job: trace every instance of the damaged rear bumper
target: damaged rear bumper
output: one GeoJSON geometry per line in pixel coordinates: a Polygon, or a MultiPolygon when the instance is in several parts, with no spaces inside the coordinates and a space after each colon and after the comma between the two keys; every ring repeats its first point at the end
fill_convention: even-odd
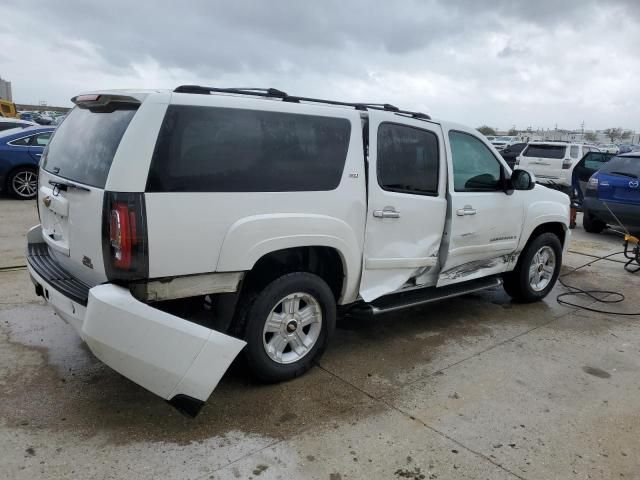
{"type": "MultiPolygon", "coordinates": [[[[208,398],[234,359],[244,346],[245,342],[157,309],[138,300],[125,288],[110,283],[87,288],[85,303],[81,288],[76,285],[72,296],[64,287],[70,280],[57,280],[67,272],[59,268],[54,271],[53,259],[47,260],[42,249],[36,249],[40,255],[28,255],[28,268],[38,294],[42,295],[59,316],[74,327],[96,357],[115,370],[155,394],[165,399],[186,413],[194,415],[208,398]]],[[[30,232],[29,241],[38,237],[30,232]]]]}

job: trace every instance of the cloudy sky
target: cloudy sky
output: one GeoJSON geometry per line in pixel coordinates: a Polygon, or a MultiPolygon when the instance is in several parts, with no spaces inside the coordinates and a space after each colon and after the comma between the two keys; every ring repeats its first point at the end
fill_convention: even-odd
{"type": "Polygon", "coordinates": [[[104,88],[171,88],[181,84],[201,84],[213,86],[276,87],[291,94],[371,102],[386,102],[475,126],[483,124],[504,128],[548,127],[577,128],[583,120],[587,129],[620,126],[640,131],[640,0],[495,0],[488,2],[469,0],[378,1],[354,0],[236,0],[225,2],[208,0],[156,1],[88,0],[0,0],[0,76],[13,82],[14,101],[27,104],[45,100],[51,105],[70,105],[69,98],[83,91],[104,88]]]}

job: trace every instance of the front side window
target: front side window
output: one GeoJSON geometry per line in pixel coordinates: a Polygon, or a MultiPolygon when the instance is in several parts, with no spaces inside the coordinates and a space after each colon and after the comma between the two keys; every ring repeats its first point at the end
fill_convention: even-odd
{"type": "Polygon", "coordinates": [[[501,190],[502,169],[501,165],[484,143],[470,134],[456,131],[449,131],[449,138],[452,156],[454,179],[454,190],[458,192],[473,191],[494,191],[501,190]]]}
{"type": "Polygon", "coordinates": [[[438,183],[439,161],[438,138],[433,132],[407,126],[389,123],[382,123],[378,128],[377,167],[378,183],[384,190],[423,195],[438,195],[438,183]]]}
{"type": "Polygon", "coordinates": [[[326,191],[337,188],[341,180],[348,150],[351,127],[349,120],[342,118],[231,108],[170,105],[158,137],[147,183],[147,192],[257,192],[326,191]]]}

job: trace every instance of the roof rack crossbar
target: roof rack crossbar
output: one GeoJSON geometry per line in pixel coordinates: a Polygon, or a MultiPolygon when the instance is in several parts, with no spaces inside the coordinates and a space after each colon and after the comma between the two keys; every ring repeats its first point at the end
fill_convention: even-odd
{"type": "Polygon", "coordinates": [[[290,96],[286,92],[273,88],[227,88],[207,87],[196,85],[181,85],[174,89],[174,92],[179,93],[205,94],[216,93],[225,93],[256,96],[274,98],[279,98],[284,102],[298,103],[303,102],[318,103],[330,105],[352,107],[360,111],[375,110],[392,112],[409,116],[416,119],[425,120],[430,120],[431,118],[428,114],[400,109],[394,105],[388,104],[353,102],[346,102],[333,100],[319,99],[310,97],[290,96]]]}

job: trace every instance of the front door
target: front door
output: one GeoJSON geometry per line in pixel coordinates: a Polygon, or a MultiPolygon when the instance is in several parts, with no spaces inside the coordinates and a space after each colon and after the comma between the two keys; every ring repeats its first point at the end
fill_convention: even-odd
{"type": "Polygon", "coordinates": [[[524,211],[524,198],[518,190],[508,195],[504,189],[504,179],[507,174],[506,168],[484,141],[473,133],[454,130],[448,130],[446,137],[449,158],[449,212],[445,239],[441,253],[443,264],[438,280],[438,286],[474,279],[501,272],[505,270],[518,244],[522,228],[524,211]]]}
{"type": "Polygon", "coordinates": [[[419,284],[429,277],[428,273],[439,268],[438,257],[446,213],[446,175],[445,148],[440,125],[426,121],[397,117],[402,123],[391,120],[389,113],[371,112],[369,118],[368,201],[363,267],[360,291],[361,296],[366,302],[397,290],[407,284],[419,284]]]}

